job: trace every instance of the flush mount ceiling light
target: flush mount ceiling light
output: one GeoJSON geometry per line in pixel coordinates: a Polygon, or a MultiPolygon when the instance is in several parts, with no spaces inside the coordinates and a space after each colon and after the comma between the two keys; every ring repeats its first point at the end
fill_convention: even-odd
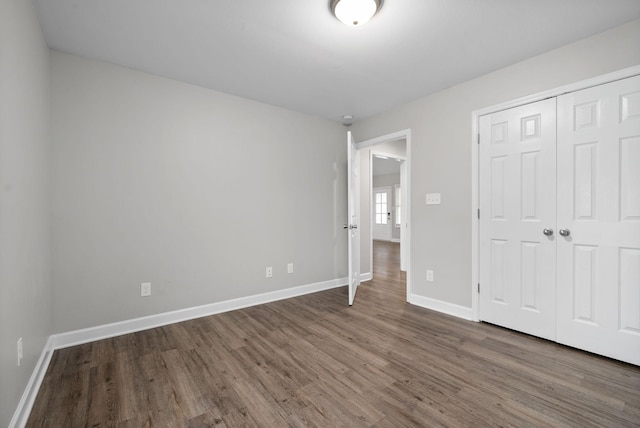
{"type": "Polygon", "coordinates": [[[337,18],[347,26],[358,27],[363,25],[371,19],[382,6],[383,0],[331,0],[330,2],[331,10],[337,18]]]}

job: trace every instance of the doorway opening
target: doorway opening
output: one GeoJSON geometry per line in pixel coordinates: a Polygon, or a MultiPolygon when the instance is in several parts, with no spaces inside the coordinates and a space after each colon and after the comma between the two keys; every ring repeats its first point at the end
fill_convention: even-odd
{"type": "Polygon", "coordinates": [[[360,142],[357,146],[360,153],[361,177],[360,197],[361,201],[361,242],[362,254],[361,265],[361,281],[373,280],[393,284],[402,288],[401,293],[403,301],[408,301],[410,290],[409,266],[410,262],[410,182],[410,129],[360,142]]]}

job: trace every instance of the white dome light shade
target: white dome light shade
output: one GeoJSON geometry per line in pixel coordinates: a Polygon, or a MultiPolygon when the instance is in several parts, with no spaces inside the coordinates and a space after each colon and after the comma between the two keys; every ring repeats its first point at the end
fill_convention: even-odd
{"type": "Polygon", "coordinates": [[[382,0],[332,0],[331,6],[336,17],[347,26],[357,27],[363,25],[371,19],[381,6],[382,0]]]}

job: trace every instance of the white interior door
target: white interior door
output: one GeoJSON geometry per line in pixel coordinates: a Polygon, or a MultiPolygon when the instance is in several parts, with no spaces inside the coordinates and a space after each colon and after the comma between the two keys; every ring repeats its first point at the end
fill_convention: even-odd
{"type": "Polygon", "coordinates": [[[353,305],[360,279],[360,236],[359,229],[360,207],[360,158],[358,150],[355,145],[350,131],[347,132],[347,142],[348,186],[348,219],[349,223],[344,227],[348,229],[348,267],[349,265],[348,301],[349,305],[353,305]]]}
{"type": "Polygon", "coordinates": [[[480,117],[479,177],[480,203],[479,239],[480,251],[480,273],[479,315],[482,320],[548,339],[555,340],[556,286],[555,244],[556,196],[556,99],[550,99],[480,117]]]}
{"type": "Polygon", "coordinates": [[[392,221],[391,214],[392,206],[391,187],[373,188],[372,206],[373,220],[373,239],[380,240],[391,241],[392,235],[392,221]]]}
{"type": "Polygon", "coordinates": [[[401,163],[400,172],[400,184],[401,202],[400,207],[401,207],[400,240],[400,253],[401,257],[400,268],[403,271],[407,272],[407,259],[408,255],[407,234],[407,214],[408,210],[407,205],[408,198],[407,189],[407,162],[405,161],[401,163]]]}
{"type": "Polygon", "coordinates": [[[558,226],[566,236],[558,236],[558,273],[557,340],[565,344],[640,365],[640,76],[619,81],[560,96],[558,102],[558,226]]]}

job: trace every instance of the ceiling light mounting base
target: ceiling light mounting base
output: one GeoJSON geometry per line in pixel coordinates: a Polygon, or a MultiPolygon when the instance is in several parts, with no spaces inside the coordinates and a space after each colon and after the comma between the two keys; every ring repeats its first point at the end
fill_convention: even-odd
{"type": "Polygon", "coordinates": [[[349,27],[359,27],[363,25],[367,22],[379,11],[383,4],[383,0],[330,0],[330,8],[335,17],[349,27]]]}

